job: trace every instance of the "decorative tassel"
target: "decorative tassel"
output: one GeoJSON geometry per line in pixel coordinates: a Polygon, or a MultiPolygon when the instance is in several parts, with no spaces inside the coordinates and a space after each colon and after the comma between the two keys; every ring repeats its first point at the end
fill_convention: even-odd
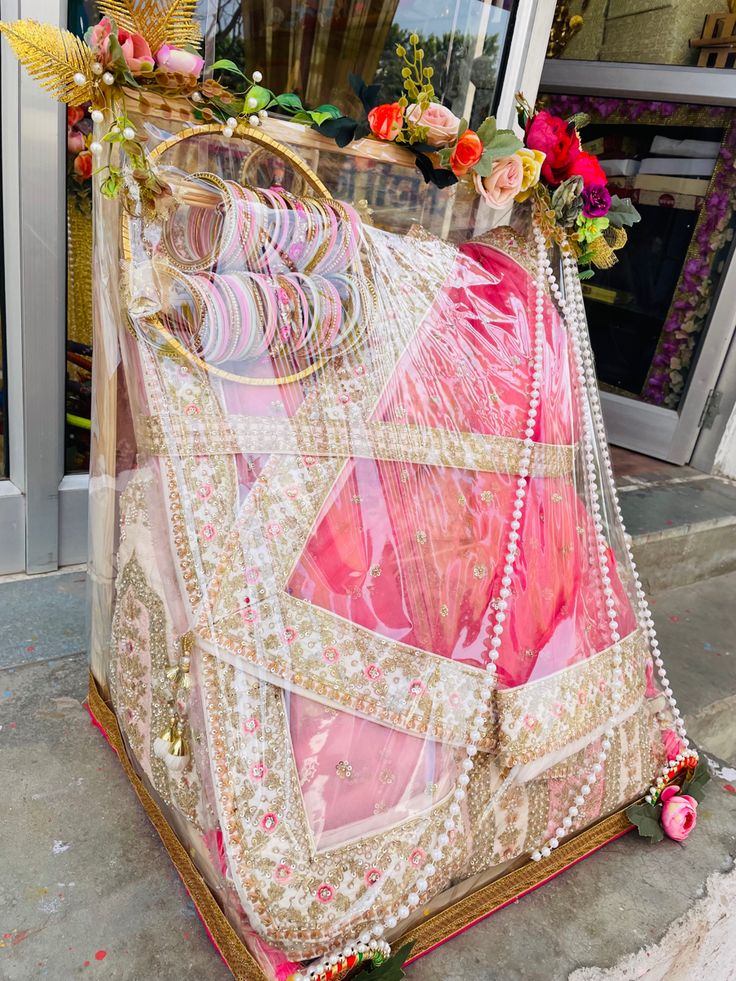
{"type": "Polygon", "coordinates": [[[181,774],[187,767],[190,759],[188,743],[185,737],[183,725],[176,721],[173,733],[173,739],[170,750],[165,757],[165,762],[167,767],[172,774],[181,774]]]}
{"type": "Polygon", "coordinates": [[[175,688],[180,687],[185,690],[189,690],[191,686],[190,670],[191,658],[191,652],[193,645],[193,637],[190,631],[181,638],[181,653],[177,665],[171,668],[166,671],[167,678],[171,681],[175,688]]]}
{"type": "Polygon", "coordinates": [[[175,734],[177,727],[177,721],[175,716],[171,716],[169,723],[165,730],[155,739],[153,747],[155,756],[163,760],[172,750],[174,744],[175,734]]]}

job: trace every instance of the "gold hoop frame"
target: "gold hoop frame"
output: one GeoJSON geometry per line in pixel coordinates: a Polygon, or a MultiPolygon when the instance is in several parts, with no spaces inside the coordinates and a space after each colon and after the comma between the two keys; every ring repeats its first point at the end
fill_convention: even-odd
{"type": "MultiPolygon", "coordinates": [[[[288,375],[271,378],[239,375],[210,364],[189,350],[164,328],[158,316],[153,316],[148,320],[152,328],[175,354],[212,375],[234,383],[258,386],[271,386],[294,383],[310,376],[324,366],[325,358],[319,359],[297,372],[288,375]]],[[[332,194],[308,164],[288,147],[263,133],[258,128],[239,123],[230,140],[240,137],[274,153],[291,165],[315,192],[315,196],[327,200],[333,200],[332,194]]],[[[155,162],[168,150],[190,138],[211,133],[223,134],[224,124],[205,124],[200,126],[191,126],[181,130],[156,146],[149,153],[149,161],[155,162]]],[[[138,219],[127,214],[122,223],[121,232],[123,258],[129,263],[132,259],[130,222],[138,219]]]]}

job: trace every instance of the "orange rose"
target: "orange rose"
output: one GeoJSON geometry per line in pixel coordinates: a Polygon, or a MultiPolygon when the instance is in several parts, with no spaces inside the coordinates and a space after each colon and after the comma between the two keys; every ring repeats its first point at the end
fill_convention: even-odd
{"type": "Polygon", "coordinates": [[[84,150],[75,157],[73,164],[73,169],[77,177],[85,180],[91,178],[93,167],[93,158],[92,153],[88,150],[84,150]]]}
{"type": "Polygon", "coordinates": [[[471,130],[466,130],[458,140],[451,154],[449,162],[453,172],[457,177],[461,177],[481,159],[484,149],[482,142],[476,133],[471,130]]]}
{"type": "Polygon", "coordinates": [[[372,109],[368,114],[368,120],[372,133],[380,139],[390,141],[395,139],[403,127],[403,112],[398,103],[380,105],[372,109]]]}

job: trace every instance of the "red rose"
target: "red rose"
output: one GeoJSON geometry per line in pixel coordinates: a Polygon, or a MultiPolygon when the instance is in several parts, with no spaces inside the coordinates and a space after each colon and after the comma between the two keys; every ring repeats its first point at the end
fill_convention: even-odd
{"type": "Polygon", "coordinates": [[[535,149],[545,153],[546,157],[541,169],[542,178],[552,186],[557,186],[571,174],[569,170],[574,160],[581,154],[580,141],[574,125],[545,111],[540,111],[528,122],[526,130],[526,146],[531,149],[535,149]]]}
{"type": "Polygon", "coordinates": [[[380,139],[390,141],[395,139],[403,127],[403,111],[398,103],[380,105],[372,109],[368,114],[368,120],[372,133],[380,139]]]}
{"type": "Polygon", "coordinates": [[[458,177],[462,176],[479,161],[484,151],[484,147],[478,135],[468,128],[458,140],[451,154],[449,163],[454,174],[458,177]]]}
{"type": "Polygon", "coordinates": [[[607,182],[607,177],[596,157],[590,153],[582,152],[573,160],[565,175],[565,178],[578,175],[583,178],[585,188],[595,185],[605,185],[607,182]]]}
{"type": "Polygon", "coordinates": [[[68,127],[73,127],[84,118],[85,114],[84,110],[80,107],[76,106],[68,106],[67,111],[67,123],[68,127]]]}
{"type": "Polygon", "coordinates": [[[88,150],[84,150],[76,156],[73,164],[73,168],[76,175],[80,178],[85,180],[91,178],[93,167],[93,158],[92,153],[88,150]]]}

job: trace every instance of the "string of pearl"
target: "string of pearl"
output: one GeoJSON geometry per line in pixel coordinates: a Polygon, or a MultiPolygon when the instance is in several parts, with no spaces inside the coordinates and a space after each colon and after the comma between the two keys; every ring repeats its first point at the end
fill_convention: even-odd
{"type": "MultiPolygon", "coordinates": [[[[579,384],[579,403],[582,417],[584,462],[586,471],[591,515],[595,530],[595,542],[613,653],[613,672],[611,710],[611,718],[616,718],[620,710],[623,682],[621,637],[614,590],[612,586],[608,556],[609,547],[604,532],[595,453],[596,443],[592,412],[586,410],[584,395],[587,389],[584,361],[579,339],[578,325],[569,315],[570,307],[565,302],[553,272],[544,237],[536,221],[533,228],[542,270],[542,275],[548,282],[553,295],[563,313],[569,332],[579,384]]],[[[531,853],[532,861],[539,861],[550,856],[559,845],[559,839],[570,832],[603,768],[611,747],[611,739],[614,732],[613,725],[609,723],[605,729],[596,761],[580,786],[560,825],[553,835],[531,853]]],[[[563,279],[566,291],[570,290],[568,283],[570,268],[566,263],[567,253],[563,258],[563,279]]],[[[577,278],[577,263],[572,274],[577,278]]]]}
{"type": "MultiPolygon", "coordinates": [[[[585,325],[586,321],[584,302],[575,260],[568,255],[566,267],[569,271],[569,283],[566,287],[570,302],[561,301],[561,305],[574,325],[581,344],[588,396],[592,411],[595,428],[598,435],[608,488],[619,520],[623,523],[623,517],[617,492],[607,443],[590,339],[585,325]]],[[[690,748],[690,741],[668,678],[660,651],[653,619],[640,579],[631,547],[630,538],[626,534],[625,543],[637,595],[639,622],[647,637],[663,692],[670,706],[674,725],[687,754],[678,753],[675,759],[667,761],[662,769],[663,773],[673,765],[682,762],[686,755],[697,756],[690,748]]],[[[654,785],[649,788],[647,800],[658,791],[654,785]]]]}
{"type": "MultiPolygon", "coordinates": [[[[590,402],[593,412],[595,426],[600,442],[608,486],[619,520],[624,521],[617,491],[607,443],[592,352],[587,331],[580,329],[580,323],[585,324],[585,308],[578,278],[575,274],[572,278],[572,293],[575,309],[573,316],[577,324],[579,335],[583,342],[583,357],[590,402]]],[[[639,619],[648,637],[664,692],[672,710],[674,724],[687,750],[690,746],[685,726],[668,680],[659,649],[656,632],[648,603],[640,579],[633,555],[628,534],[625,538],[625,544],[635,584],[639,610],[639,619]]],[[[574,265],[575,259],[569,261],[574,265]]]]}
{"type": "Polygon", "coordinates": [[[450,841],[450,834],[455,828],[474,764],[496,682],[496,669],[516,561],[519,553],[519,535],[529,481],[534,441],[535,422],[538,414],[542,381],[545,336],[544,325],[546,243],[543,237],[537,239],[537,272],[535,280],[535,313],[534,345],[528,407],[520,456],[514,501],[504,560],[503,573],[498,596],[491,606],[494,612],[485,682],[481,690],[477,713],[470,730],[470,737],[458,782],[444,827],[431,854],[432,862],[422,869],[405,903],[385,919],[362,932],[357,941],[311,965],[309,972],[296,973],[291,981],[317,981],[334,965],[348,956],[348,952],[367,948],[369,944],[410,916],[413,909],[419,906],[429,887],[428,879],[437,871],[435,863],[440,861],[450,841]]]}

